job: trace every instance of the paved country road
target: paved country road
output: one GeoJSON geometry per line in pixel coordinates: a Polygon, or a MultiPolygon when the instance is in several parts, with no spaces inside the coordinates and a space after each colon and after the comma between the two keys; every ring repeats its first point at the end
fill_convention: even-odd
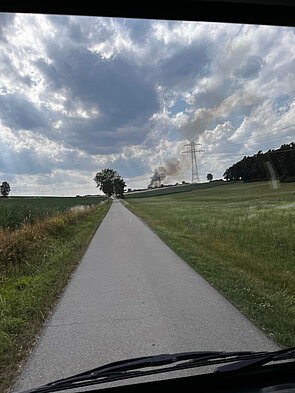
{"type": "Polygon", "coordinates": [[[20,378],[15,387],[15,391],[23,390],[102,365],[108,362],[134,357],[165,353],[206,350],[270,350],[277,349],[276,345],[271,341],[210,285],[156,236],[144,223],[121,204],[118,200],[114,200],[109,211],[92,240],[89,247],[38,341],[20,378]]]}

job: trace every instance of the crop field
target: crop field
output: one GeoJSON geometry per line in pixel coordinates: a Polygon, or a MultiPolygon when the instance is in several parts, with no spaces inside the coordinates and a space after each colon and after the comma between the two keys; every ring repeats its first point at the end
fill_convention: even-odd
{"type": "Polygon", "coordinates": [[[38,220],[58,214],[67,211],[76,206],[92,206],[97,204],[104,200],[104,197],[27,197],[29,198],[23,197],[17,198],[16,196],[11,198],[0,198],[0,228],[13,230],[20,227],[24,224],[33,224],[38,220]]]}
{"type": "Polygon", "coordinates": [[[295,346],[295,187],[295,183],[282,183],[278,189],[271,189],[268,182],[244,183],[227,184],[209,189],[200,189],[195,191],[161,196],[129,199],[124,201],[125,206],[141,218],[180,256],[222,293],[258,326],[262,329],[281,346],[295,346]]]}

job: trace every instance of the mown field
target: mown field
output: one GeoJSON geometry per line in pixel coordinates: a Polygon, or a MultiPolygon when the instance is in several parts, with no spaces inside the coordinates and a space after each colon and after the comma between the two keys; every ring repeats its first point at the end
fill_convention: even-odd
{"type": "Polygon", "coordinates": [[[239,183],[172,195],[129,199],[124,201],[125,205],[148,224],[170,247],[222,293],[258,326],[283,347],[295,345],[295,183],[281,184],[279,189],[271,189],[267,182],[243,184],[239,183]]]}
{"type": "Polygon", "coordinates": [[[81,259],[92,237],[109,209],[111,202],[102,201],[97,198],[96,202],[80,198],[44,198],[33,200],[3,200],[2,206],[11,202],[10,207],[17,207],[14,216],[19,214],[20,222],[15,221],[15,229],[10,225],[5,229],[0,227],[0,391],[5,392],[9,390],[18,376],[36,338],[73,272],[81,259]],[[24,211],[36,212],[39,206],[43,211],[43,215],[31,216],[35,219],[23,220],[25,216],[21,210],[23,206],[32,208],[24,211]],[[81,209],[82,201],[86,203],[81,209]]]}
{"type": "Polygon", "coordinates": [[[99,203],[105,199],[105,197],[81,197],[77,198],[69,197],[27,197],[29,198],[21,197],[14,197],[10,198],[0,198],[0,227],[5,228],[15,229],[20,227],[24,224],[34,224],[36,221],[67,211],[76,206],[91,206],[99,203]]]}

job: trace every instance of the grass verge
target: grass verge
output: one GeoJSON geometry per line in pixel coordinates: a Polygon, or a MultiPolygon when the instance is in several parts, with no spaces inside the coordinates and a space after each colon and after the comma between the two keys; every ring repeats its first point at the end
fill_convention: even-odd
{"type": "Polygon", "coordinates": [[[81,259],[91,239],[110,207],[110,203],[103,201],[100,205],[84,210],[67,212],[56,217],[41,221],[33,225],[27,225],[13,232],[1,231],[0,236],[0,271],[1,275],[0,292],[0,391],[4,392],[9,390],[15,381],[33,345],[36,338],[73,272],[81,259]]]}
{"type": "Polygon", "coordinates": [[[275,190],[270,188],[268,183],[259,183],[226,185],[210,189],[158,197],[131,199],[123,201],[126,207],[140,217],[182,258],[213,285],[252,321],[281,346],[286,347],[295,345],[295,242],[294,238],[295,228],[295,183],[282,184],[280,188],[275,190]]]}

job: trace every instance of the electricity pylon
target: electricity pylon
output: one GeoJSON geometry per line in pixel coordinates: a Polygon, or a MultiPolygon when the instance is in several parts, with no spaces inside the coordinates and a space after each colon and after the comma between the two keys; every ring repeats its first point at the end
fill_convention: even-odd
{"type": "Polygon", "coordinates": [[[190,144],[184,146],[188,146],[191,148],[187,151],[181,153],[186,154],[190,154],[191,156],[191,161],[192,179],[191,183],[199,183],[200,181],[198,173],[198,170],[196,157],[196,153],[204,152],[204,150],[196,150],[196,145],[202,146],[201,145],[201,144],[195,142],[196,139],[192,140],[188,139],[190,143],[190,144]]]}

